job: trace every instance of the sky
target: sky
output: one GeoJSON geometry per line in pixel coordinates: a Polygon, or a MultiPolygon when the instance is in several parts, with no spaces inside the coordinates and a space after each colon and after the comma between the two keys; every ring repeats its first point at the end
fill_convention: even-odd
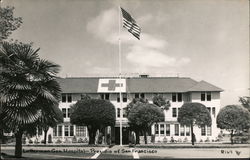
{"type": "Polygon", "coordinates": [[[122,74],[126,76],[138,76],[138,74],[148,74],[151,76],[172,76],[189,77],[197,81],[204,80],[223,89],[221,96],[221,102],[222,106],[230,104],[238,104],[238,96],[245,96],[249,95],[249,64],[250,60],[249,55],[249,4],[248,0],[119,0],[3,0],[1,6],[15,6],[14,15],[23,18],[23,23],[19,29],[13,32],[9,39],[16,39],[22,42],[28,43],[33,42],[33,48],[40,48],[39,53],[40,57],[53,61],[61,66],[60,77],[108,76],[119,75],[118,36],[121,40],[122,74]],[[120,35],[119,32],[119,25],[122,20],[119,13],[119,5],[131,14],[141,28],[141,40],[138,40],[124,28],[120,27],[120,35]]]}

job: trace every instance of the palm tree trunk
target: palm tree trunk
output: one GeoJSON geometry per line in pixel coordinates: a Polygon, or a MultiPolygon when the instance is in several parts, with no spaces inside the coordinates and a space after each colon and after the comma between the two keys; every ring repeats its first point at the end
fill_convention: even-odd
{"type": "Polygon", "coordinates": [[[191,140],[193,146],[194,144],[194,139],[193,126],[193,122],[191,125],[191,140]]]}
{"type": "Polygon", "coordinates": [[[95,138],[97,129],[95,128],[92,127],[94,126],[88,126],[89,138],[89,144],[95,144],[95,138]]]}
{"type": "Polygon", "coordinates": [[[15,150],[15,157],[17,158],[21,158],[22,156],[22,138],[23,132],[24,131],[20,130],[15,134],[16,139],[15,150]]]}
{"type": "Polygon", "coordinates": [[[138,130],[134,131],[136,132],[136,144],[140,144],[139,131],[138,130]]]}
{"type": "Polygon", "coordinates": [[[44,132],[44,144],[46,144],[47,139],[47,135],[48,129],[45,129],[44,132]]]}

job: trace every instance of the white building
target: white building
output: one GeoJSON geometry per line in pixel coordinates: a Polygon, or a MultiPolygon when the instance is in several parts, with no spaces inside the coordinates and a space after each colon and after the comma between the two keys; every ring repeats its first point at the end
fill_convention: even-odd
{"type": "Polygon", "coordinates": [[[123,132],[123,143],[128,143],[128,119],[121,113],[119,98],[119,91],[122,91],[122,108],[125,108],[129,102],[130,103],[133,98],[137,98],[139,97],[147,99],[152,103],[152,99],[155,94],[161,94],[169,100],[171,104],[169,110],[165,111],[165,121],[152,126],[151,134],[155,134],[155,142],[162,142],[173,139],[180,142],[187,141],[191,139],[189,126],[182,126],[177,122],[178,112],[179,108],[186,102],[198,102],[204,104],[211,114],[212,120],[212,125],[199,128],[195,125],[194,130],[197,142],[209,140],[211,141],[216,139],[220,131],[216,126],[216,117],[220,109],[220,94],[223,90],[207,82],[203,81],[198,82],[190,78],[174,77],[148,77],[146,74],[139,77],[122,78],[120,81],[118,78],[102,77],[96,77],[62,78],[58,79],[62,89],[62,94],[59,106],[63,113],[64,117],[64,123],[58,125],[54,128],[49,130],[48,135],[50,134],[54,143],[59,142],[86,141],[88,140],[88,135],[87,128],[83,126],[77,126],[70,124],[70,106],[80,100],[82,95],[86,94],[93,98],[100,98],[108,100],[116,106],[116,120],[115,129],[113,129],[111,134],[113,143],[120,144],[119,139],[119,121],[122,120],[123,132]]]}

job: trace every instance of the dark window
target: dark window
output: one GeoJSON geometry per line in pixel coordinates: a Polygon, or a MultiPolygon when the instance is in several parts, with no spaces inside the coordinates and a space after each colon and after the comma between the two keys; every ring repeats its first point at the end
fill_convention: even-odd
{"type": "Polygon", "coordinates": [[[139,93],[135,93],[135,98],[139,98],[139,93]]]}
{"type": "Polygon", "coordinates": [[[117,108],[117,117],[121,117],[120,116],[121,109],[119,108],[117,108]]]}
{"type": "Polygon", "coordinates": [[[211,92],[207,92],[207,101],[211,101],[211,92]]]}
{"type": "Polygon", "coordinates": [[[65,103],[66,101],[66,94],[62,94],[62,102],[65,103]]]}
{"type": "Polygon", "coordinates": [[[201,135],[204,136],[206,135],[206,130],[205,126],[202,126],[201,129],[201,135]]]}
{"type": "Polygon", "coordinates": [[[123,115],[123,117],[126,117],[126,110],[124,109],[122,109],[123,115]]]}
{"type": "Polygon", "coordinates": [[[215,118],[216,111],[215,113],[215,107],[212,108],[212,113],[215,118]]]}
{"type": "Polygon", "coordinates": [[[69,136],[69,129],[67,125],[65,125],[64,128],[64,136],[69,136]]]}
{"type": "Polygon", "coordinates": [[[182,102],[182,93],[178,93],[178,102],[182,102]]]}
{"type": "Polygon", "coordinates": [[[57,136],[57,126],[53,128],[53,136],[57,136]]]}
{"type": "Polygon", "coordinates": [[[123,102],[127,102],[127,94],[125,93],[123,93],[123,102]]]}
{"type": "Polygon", "coordinates": [[[175,136],[179,136],[179,124],[175,124],[175,136]]]}
{"type": "Polygon", "coordinates": [[[186,126],[186,136],[190,136],[190,126],[186,126]]]}
{"type": "Polygon", "coordinates": [[[207,136],[212,136],[212,130],[211,126],[207,126],[207,136]]]}
{"type": "Polygon", "coordinates": [[[202,92],[201,95],[201,101],[205,101],[205,92],[202,92]]]}
{"type": "Polygon", "coordinates": [[[58,126],[58,136],[62,136],[62,126],[58,126]]]}
{"type": "Polygon", "coordinates": [[[170,124],[166,124],[166,136],[170,136],[170,124]]]}
{"type": "Polygon", "coordinates": [[[109,93],[106,93],[105,96],[105,100],[109,100],[109,93]]]}
{"type": "Polygon", "coordinates": [[[104,94],[101,94],[101,99],[105,100],[104,99],[104,94]]]}
{"type": "Polygon", "coordinates": [[[72,101],[72,95],[71,94],[67,94],[68,102],[71,103],[72,101]]]}
{"type": "Polygon", "coordinates": [[[160,124],[160,134],[163,135],[164,135],[164,124],[160,124]]]}
{"type": "Polygon", "coordinates": [[[120,102],[120,94],[118,92],[117,97],[117,102],[120,102]]]}
{"type": "Polygon", "coordinates": [[[66,108],[62,108],[63,117],[66,118],[66,108]]]}
{"type": "Polygon", "coordinates": [[[183,136],[184,136],[185,132],[184,130],[184,126],[181,125],[180,128],[180,135],[183,136]]]}
{"type": "Polygon", "coordinates": [[[172,93],[172,102],[176,102],[176,93],[172,93]]]}
{"type": "Polygon", "coordinates": [[[145,94],[143,93],[142,93],[139,95],[141,96],[139,97],[144,99],[145,98],[145,94]]]}
{"type": "Polygon", "coordinates": [[[177,109],[176,108],[172,108],[172,117],[177,117],[177,109]]]}
{"type": "Polygon", "coordinates": [[[71,108],[68,108],[68,117],[70,117],[71,113],[71,108]]]}
{"type": "Polygon", "coordinates": [[[208,110],[211,115],[211,107],[207,107],[208,110]]]}
{"type": "Polygon", "coordinates": [[[177,108],[177,116],[179,116],[179,112],[180,108],[177,108]]]}
{"type": "Polygon", "coordinates": [[[70,136],[74,136],[74,126],[70,126],[70,136]]]}
{"type": "Polygon", "coordinates": [[[155,134],[159,134],[159,125],[157,124],[155,124],[155,134]]]}

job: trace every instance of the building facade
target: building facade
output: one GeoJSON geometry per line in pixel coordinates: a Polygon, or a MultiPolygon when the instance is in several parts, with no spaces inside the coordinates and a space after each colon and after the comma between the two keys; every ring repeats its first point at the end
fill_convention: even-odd
{"type": "Polygon", "coordinates": [[[82,78],[59,78],[58,81],[62,89],[62,94],[59,106],[63,113],[64,118],[64,122],[49,130],[47,135],[51,135],[53,143],[57,143],[88,142],[88,132],[86,126],[78,126],[70,124],[70,112],[71,114],[70,106],[74,104],[86,94],[92,98],[98,98],[108,100],[116,107],[116,123],[111,135],[113,139],[112,142],[119,144],[120,121],[122,121],[123,143],[128,143],[128,136],[129,128],[128,121],[124,113],[124,108],[135,98],[142,98],[146,99],[153,104],[152,99],[156,94],[160,94],[164,97],[169,100],[170,104],[169,110],[164,110],[165,120],[162,122],[152,125],[151,131],[150,135],[155,135],[155,142],[168,142],[172,140],[179,142],[190,142],[191,139],[190,126],[181,126],[177,121],[179,108],[185,103],[190,102],[198,102],[204,104],[210,112],[212,120],[212,126],[204,126],[200,128],[196,126],[194,128],[194,132],[197,142],[212,141],[217,139],[220,130],[216,125],[216,117],[220,109],[220,94],[223,90],[207,82],[203,81],[198,82],[190,78],[180,77],[149,77],[146,75],[138,77],[130,77],[119,79],[120,78],[102,77],[98,77],[92,78],[88,77],[82,78]],[[120,101],[119,92],[123,93],[122,94],[121,104],[120,101]]]}

